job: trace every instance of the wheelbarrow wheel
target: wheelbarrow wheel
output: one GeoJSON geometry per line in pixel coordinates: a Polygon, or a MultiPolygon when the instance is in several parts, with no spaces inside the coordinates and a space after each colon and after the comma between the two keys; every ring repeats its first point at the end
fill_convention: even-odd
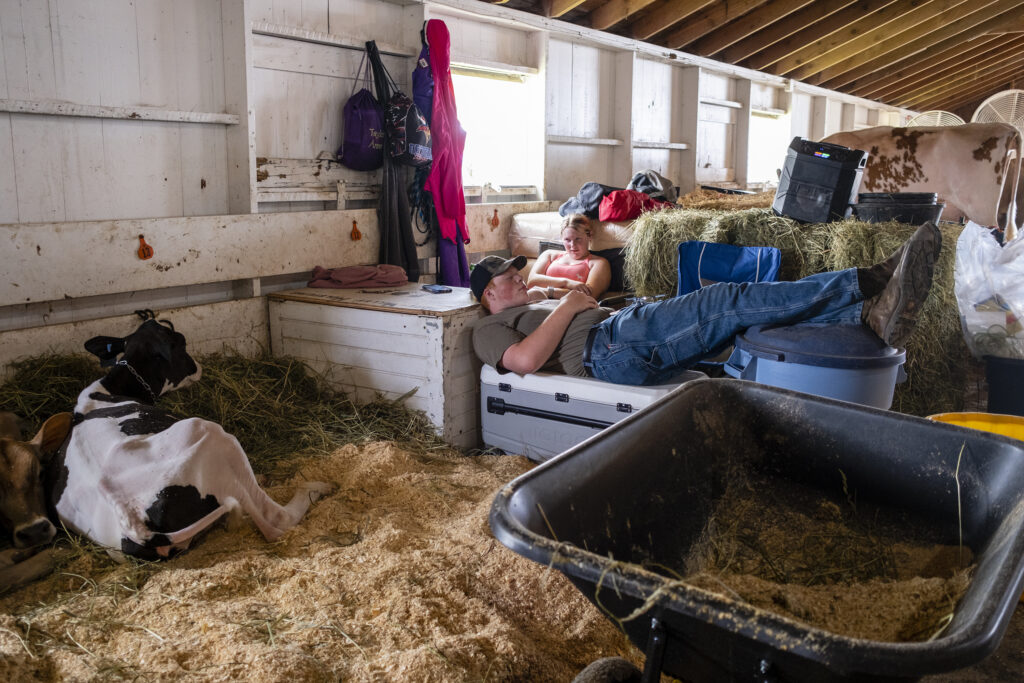
{"type": "Polygon", "coordinates": [[[586,667],[574,678],[572,683],[639,683],[642,679],[642,671],[623,657],[608,657],[594,661],[586,667]]]}

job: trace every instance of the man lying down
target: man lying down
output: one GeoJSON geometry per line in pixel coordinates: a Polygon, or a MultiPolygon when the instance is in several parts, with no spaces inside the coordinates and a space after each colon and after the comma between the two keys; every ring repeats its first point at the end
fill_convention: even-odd
{"type": "Polygon", "coordinates": [[[471,272],[471,291],[490,314],[473,324],[473,347],[480,360],[502,372],[510,371],[521,375],[538,371],[595,378],[618,384],[641,385],[662,384],[693,364],[722,352],[738,334],[755,325],[809,323],[866,324],[889,346],[902,347],[912,332],[931,285],[934,265],[941,247],[941,232],[930,222],[919,227],[912,237],[887,259],[870,267],[815,274],[794,282],[716,283],[682,296],[648,303],[635,303],[616,313],[598,306],[595,299],[574,289],[559,300],[547,300],[542,288],[528,289],[518,271],[527,263],[523,255],[506,260],[496,256],[484,257],[471,272]]]}

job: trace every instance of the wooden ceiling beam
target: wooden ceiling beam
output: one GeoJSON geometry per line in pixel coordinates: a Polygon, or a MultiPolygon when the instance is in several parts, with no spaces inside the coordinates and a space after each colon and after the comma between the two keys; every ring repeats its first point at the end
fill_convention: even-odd
{"type": "Polygon", "coordinates": [[[817,0],[811,4],[788,14],[765,28],[736,42],[718,53],[713,55],[715,59],[732,64],[739,64],[759,52],[789,37],[813,23],[827,18],[846,7],[852,4],[852,0],[817,0]]]}
{"type": "Polygon", "coordinates": [[[556,18],[562,16],[585,2],[587,0],[550,0],[545,3],[547,11],[548,18],[556,18]]]}
{"type": "Polygon", "coordinates": [[[909,109],[918,109],[924,103],[941,100],[948,100],[955,95],[969,90],[982,83],[994,81],[998,82],[1006,79],[1016,73],[1020,74],[1024,63],[1024,53],[1018,53],[998,65],[993,65],[986,69],[979,68],[939,85],[927,88],[905,97],[896,99],[909,109]]]}
{"type": "Polygon", "coordinates": [[[658,0],[610,0],[591,12],[590,17],[590,24],[592,28],[599,30],[605,30],[625,20],[651,5],[658,0]]]}
{"type": "Polygon", "coordinates": [[[976,51],[966,59],[961,55],[950,57],[945,64],[935,65],[928,73],[902,82],[897,86],[883,92],[881,96],[888,100],[899,100],[912,94],[945,87],[949,82],[958,78],[964,74],[988,68],[995,68],[1019,55],[1024,55],[1024,36],[1015,40],[1005,41],[998,47],[985,51],[976,51]]]}
{"type": "Polygon", "coordinates": [[[693,54],[708,57],[761,30],[790,14],[810,5],[815,0],[770,0],[753,11],[740,17],[708,35],[704,36],[687,47],[687,51],[693,54]]]}
{"type": "Polygon", "coordinates": [[[681,27],[670,33],[659,42],[673,49],[680,49],[764,4],[767,0],[731,0],[733,1],[715,3],[690,17],[681,27]]]}
{"type": "Polygon", "coordinates": [[[656,34],[668,29],[675,24],[684,20],[708,6],[713,4],[713,0],[667,0],[656,5],[642,17],[629,25],[628,30],[630,37],[639,40],[646,40],[656,34]]]}
{"type": "Polygon", "coordinates": [[[744,62],[744,66],[758,70],[767,70],[774,74],[778,72],[772,66],[781,60],[817,40],[841,31],[846,26],[867,14],[875,12],[895,2],[895,0],[863,0],[838,11],[831,15],[804,27],[796,33],[755,54],[744,62]]]}
{"type": "Polygon", "coordinates": [[[994,76],[979,82],[974,86],[943,98],[937,98],[922,103],[920,110],[924,111],[935,109],[957,112],[970,105],[970,111],[965,114],[960,114],[965,120],[969,121],[977,107],[983,101],[992,95],[1002,90],[1013,88],[1016,84],[1019,88],[1019,78],[994,76]]]}
{"type": "Polygon", "coordinates": [[[1013,75],[999,74],[993,73],[976,81],[968,87],[964,87],[956,92],[945,93],[920,102],[917,108],[934,109],[944,109],[950,111],[973,101],[985,98],[996,92],[999,86],[1014,80],[1013,75]]]}
{"type": "Polygon", "coordinates": [[[908,79],[921,76],[926,77],[928,70],[952,57],[968,55],[979,49],[983,49],[991,44],[1006,42],[999,38],[994,36],[986,36],[962,43],[958,47],[922,60],[914,57],[906,58],[882,73],[872,74],[847,84],[847,92],[868,98],[872,94],[880,92],[908,79]]]}
{"type": "Polygon", "coordinates": [[[826,38],[816,41],[775,64],[776,73],[783,74],[798,80],[817,74],[828,68],[882,45],[907,41],[898,39],[893,34],[902,36],[911,31],[917,31],[915,37],[933,31],[936,23],[943,25],[939,18],[960,6],[963,15],[978,9],[978,0],[937,0],[916,6],[904,0],[895,3],[850,24],[841,31],[826,38]]]}
{"type": "MultiPolygon", "coordinates": [[[[926,51],[941,53],[955,44],[964,42],[984,34],[1012,16],[1016,18],[1024,10],[1018,0],[999,0],[965,17],[956,23],[948,25],[927,35],[922,36],[884,54],[869,58],[865,55],[840,66],[833,67],[806,81],[812,84],[836,90],[859,78],[887,69],[893,64],[913,55],[927,56],[926,51]]],[[[891,44],[899,42],[894,39],[891,44]]]]}

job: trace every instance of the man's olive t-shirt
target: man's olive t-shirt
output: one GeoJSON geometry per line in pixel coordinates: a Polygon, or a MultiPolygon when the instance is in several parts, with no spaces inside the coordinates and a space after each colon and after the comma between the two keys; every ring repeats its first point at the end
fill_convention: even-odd
{"type": "MultiPolygon", "coordinates": [[[[473,328],[473,346],[478,357],[485,363],[502,372],[508,371],[499,364],[506,350],[537,329],[558,304],[558,300],[546,300],[508,309],[494,314],[489,314],[475,322],[473,328]]],[[[597,308],[583,311],[575,316],[549,360],[539,370],[546,372],[577,376],[588,376],[581,361],[590,327],[612,315],[610,309],[597,308]]]]}

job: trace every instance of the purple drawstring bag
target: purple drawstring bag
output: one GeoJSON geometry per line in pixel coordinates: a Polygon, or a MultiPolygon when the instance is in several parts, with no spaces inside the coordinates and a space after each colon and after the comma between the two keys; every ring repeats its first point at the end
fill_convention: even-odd
{"type": "Polygon", "coordinates": [[[346,102],[343,108],[343,142],[337,151],[338,160],[345,166],[353,170],[368,171],[380,168],[383,164],[383,159],[385,134],[382,110],[369,88],[371,84],[370,65],[364,52],[353,87],[354,92],[346,102]],[[362,88],[355,92],[359,84],[363,84],[362,88]]]}

